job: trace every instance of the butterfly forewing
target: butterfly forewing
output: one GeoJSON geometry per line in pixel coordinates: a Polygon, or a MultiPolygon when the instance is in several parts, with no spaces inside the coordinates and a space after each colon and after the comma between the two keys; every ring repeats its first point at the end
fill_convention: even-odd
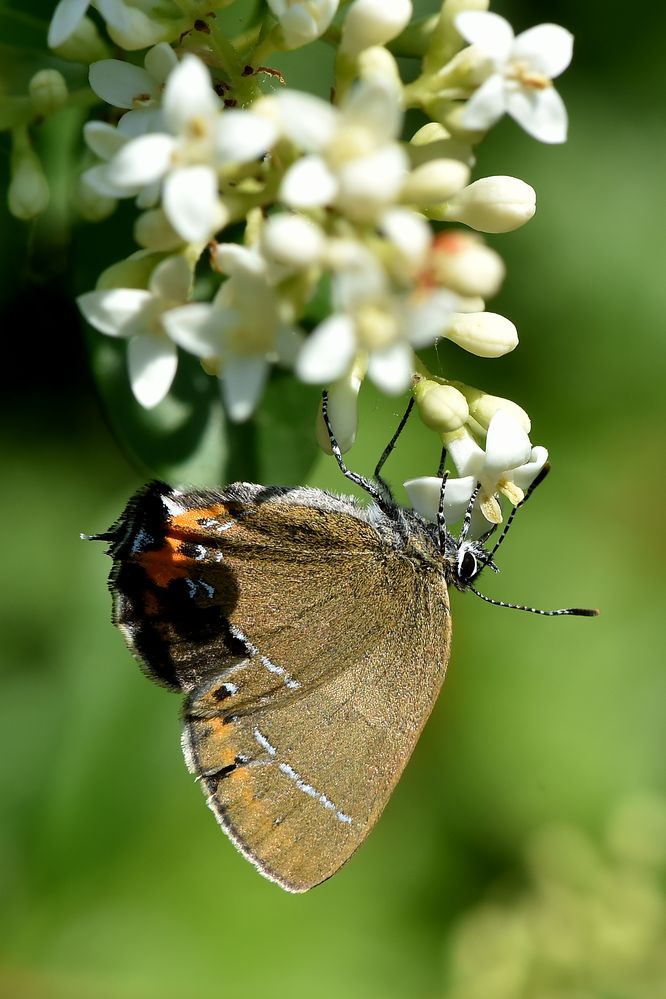
{"type": "Polygon", "coordinates": [[[303,891],[333,874],[360,844],[380,814],[410,754],[443,680],[451,633],[446,585],[425,536],[426,559],[376,507],[371,514],[352,501],[314,490],[282,490],[237,483],[217,493],[177,492],[155,483],[133,500],[113,532],[115,616],[131,647],[153,678],[188,692],[185,714],[184,750],[189,767],[199,777],[218,820],[239,848],[268,876],[292,891],[303,891]]]}

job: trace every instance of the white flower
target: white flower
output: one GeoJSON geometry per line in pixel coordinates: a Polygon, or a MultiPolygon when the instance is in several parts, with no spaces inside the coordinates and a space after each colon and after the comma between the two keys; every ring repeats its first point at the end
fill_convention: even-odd
{"type": "Polygon", "coordinates": [[[490,74],[467,102],[462,115],[462,126],[471,130],[489,129],[505,112],[512,116],[530,135],[546,143],[561,143],[567,139],[567,110],[551,81],[566,69],[572,58],[573,36],[563,27],[553,24],[538,25],[515,37],[510,24],[498,14],[480,11],[467,11],[456,15],[455,25],[462,36],[486,56],[491,66],[490,74]]]}
{"type": "Polygon", "coordinates": [[[384,392],[397,395],[408,387],[413,370],[413,349],[429,345],[446,330],[457,300],[449,291],[416,290],[410,294],[394,292],[385,272],[374,255],[360,245],[352,244],[347,259],[334,273],[332,281],[333,313],[319,324],[305,342],[296,366],[297,375],[305,382],[327,384],[342,378],[359,357],[367,357],[368,375],[384,392]]]}
{"type": "Polygon", "coordinates": [[[272,143],[275,131],[271,123],[249,111],[235,110],[222,111],[219,100],[212,88],[209,72],[201,61],[193,55],[186,55],[168,77],[162,101],[162,116],[166,130],[142,135],[123,145],[106,166],[106,176],[112,186],[130,196],[147,185],[162,182],[162,207],[173,228],[187,241],[195,243],[204,242],[226,222],[218,197],[218,169],[226,165],[245,163],[260,157],[272,143]]]}
{"type": "Polygon", "coordinates": [[[317,97],[295,91],[285,91],[262,101],[260,111],[274,120],[283,135],[306,154],[288,169],[281,184],[280,197],[291,208],[306,209],[334,204],[341,212],[359,220],[371,220],[397,199],[407,174],[409,159],[397,140],[403,122],[399,91],[391,84],[373,79],[360,82],[339,110],[317,97]]]}
{"type": "Polygon", "coordinates": [[[170,310],[186,301],[189,297],[192,277],[190,266],[182,256],[173,256],[162,261],[152,272],[147,289],[127,288],[114,288],[85,293],[76,300],[88,323],[104,334],[129,339],[127,357],[130,381],[133,393],[142,406],[149,409],[157,405],[168,393],[177,369],[177,348],[165,333],[164,320],[170,310]]]}
{"type": "MultiPolygon", "coordinates": [[[[448,479],[445,489],[445,510],[448,520],[455,521],[463,515],[477,483],[482,485],[474,508],[483,514],[484,521],[477,516],[473,521],[473,533],[477,535],[484,532],[488,522],[495,524],[502,521],[501,508],[497,498],[498,493],[505,495],[515,507],[523,498],[524,492],[534,480],[547,461],[548,451],[542,446],[532,447],[528,437],[518,421],[505,410],[498,410],[491,419],[487,435],[485,452],[466,431],[448,442],[448,450],[461,477],[448,479]]],[[[442,479],[437,477],[422,477],[406,482],[405,486],[415,509],[428,520],[436,521],[442,479]]]]}
{"type": "Polygon", "coordinates": [[[230,275],[220,288],[212,303],[192,303],[170,311],[165,318],[165,325],[170,336],[185,350],[219,366],[222,394],[230,419],[239,422],[246,420],[252,414],[261,395],[272,360],[291,365],[300,344],[299,334],[282,314],[281,303],[275,289],[269,282],[266,262],[257,251],[235,244],[220,244],[216,249],[216,266],[230,275]]]}
{"type": "Polygon", "coordinates": [[[268,0],[268,5],[273,13],[279,20],[287,48],[291,49],[299,47],[309,43],[320,37],[328,28],[338,8],[339,0],[268,0]]]}
{"type": "Polygon", "coordinates": [[[89,74],[90,87],[101,99],[114,107],[129,109],[123,120],[139,116],[140,122],[136,124],[125,121],[124,128],[128,134],[141,134],[152,129],[156,131],[160,124],[159,108],[162,92],[166,79],[179,62],[172,47],[166,43],[160,43],[147,52],[143,68],[128,62],[114,59],[101,60],[91,64],[89,74]]]}

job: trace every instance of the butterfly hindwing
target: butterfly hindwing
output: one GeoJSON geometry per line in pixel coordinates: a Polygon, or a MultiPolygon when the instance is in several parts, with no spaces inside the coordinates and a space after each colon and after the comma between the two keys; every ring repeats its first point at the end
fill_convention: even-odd
{"type": "Polygon", "coordinates": [[[305,891],[334,874],[364,840],[381,813],[405,765],[441,686],[447,659],[450,634],[446,590],[429,594],[423,584],[393,594],[405,599],[392,627],[355,663],[298,697],[236,715],[222,710],[227,698],[219,696],[214,682],[188,700],[183,745],[188,766],[200,778],[211,808],[228,835],[261,872],[291,891],[305,891]]]}

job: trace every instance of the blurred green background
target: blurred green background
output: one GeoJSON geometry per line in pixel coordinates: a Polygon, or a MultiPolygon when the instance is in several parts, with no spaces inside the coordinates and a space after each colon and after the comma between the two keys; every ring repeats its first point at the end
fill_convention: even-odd
{"type": "MultiPolygon", "coordinates": [[[[504,289],[490,307],[514,319],[522,338],[519,350],[499,361],[480,361],[445,343],[438,351],[445,372],[519,401],[533,417],[532,441],[549,446],[554,472],[524,512],[502,551],[502,576],[484,583],[493,596],[544,606],[601,606],[599,619],[541,619],[484,605],[471,595],[453,595],[454,649],[445,689],[382,820],[360,852],[334,879],[305,896],[290,896],[257,875],[220,832],[180,758],[178,698],[146,682],[111,625],[103,550],[79,541],[79,533],[106,529],[144,478],[107,427],[92,386],[81,324],[70,299],[120,254],[132,213],[71,233],[55,210],[49,226],[26,227],[3,215],[0,232],[3,351],[2,384],[0,799],[0,996],[5,999],[225,999],[229,997],[445,997],[461,999],[655,999],[666,996],[666,667],[664,661],[664,533],[658,516],[664,505],[664,172],[666,133],[660,77],[666,9],[652,10],[649,24],[629,21],[626,6],[568,2],[496,3],[518,30],[548,20],[564,24],[577,35],[574,65],[558,83],[572,118],[569,144],[549,149],[504,120],[481,146],[476,174],[520,175],[538,190],[538,215],[524,230],[492,240],[509,267],[504,289]]],[[[348,457],[352,467],[369,472],[404,404],[363,391],[360,442],[348,457]]],[[[393,484],[436,467],[436,446],[415,420],[386,469],[393,484]]],[[[331,458],[318,458],[309,483],[338,490],[343,486],[331,458]]],[[[71,136],[51,136],[45,146],[55,169],[71,136]]],[[[315,58],[288,81],[303,86],[320,65],[315,58]]],[[[2,170],[6,173],[7,134],[1,134],[2,170]]]]}

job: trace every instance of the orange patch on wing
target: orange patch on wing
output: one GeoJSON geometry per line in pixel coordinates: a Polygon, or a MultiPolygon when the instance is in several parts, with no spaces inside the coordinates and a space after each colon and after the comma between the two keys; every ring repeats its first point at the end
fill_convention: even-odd
{"type": "Polygon", "coordinates": [[[208,507],[203,507],[188,509],[168,519],[169,529],[178,535],[200,536],[204,532],[199,522],[207,519],[218,520],[222,522],[235,519],[234,514],[225,504],[215,504],[208,507]]]}
{"type": "Polygon", "coordinates": [[[193,560],[180,552],[181,543],[186,540],[205,539],[206,533],[199,522],[206,519],[213,519],[223,522],[235,519],[230,509],[223,504],[216,504],[209,507],[192,508],[167,519],[167,529],[164,544],[160,549],[141,552],[136,560],[155,584],[166,588],[173,579],[186,577],[193,560]]]}
{"type": "Polygon", "coordinates": [[[167,535],[164,545],[159,550],[150,550],[140,553],[136,560],[155,584],[161,587],[166,587],[173,579],[186,576],[192,560],[179,552],[181,540],[167,535]]]}

